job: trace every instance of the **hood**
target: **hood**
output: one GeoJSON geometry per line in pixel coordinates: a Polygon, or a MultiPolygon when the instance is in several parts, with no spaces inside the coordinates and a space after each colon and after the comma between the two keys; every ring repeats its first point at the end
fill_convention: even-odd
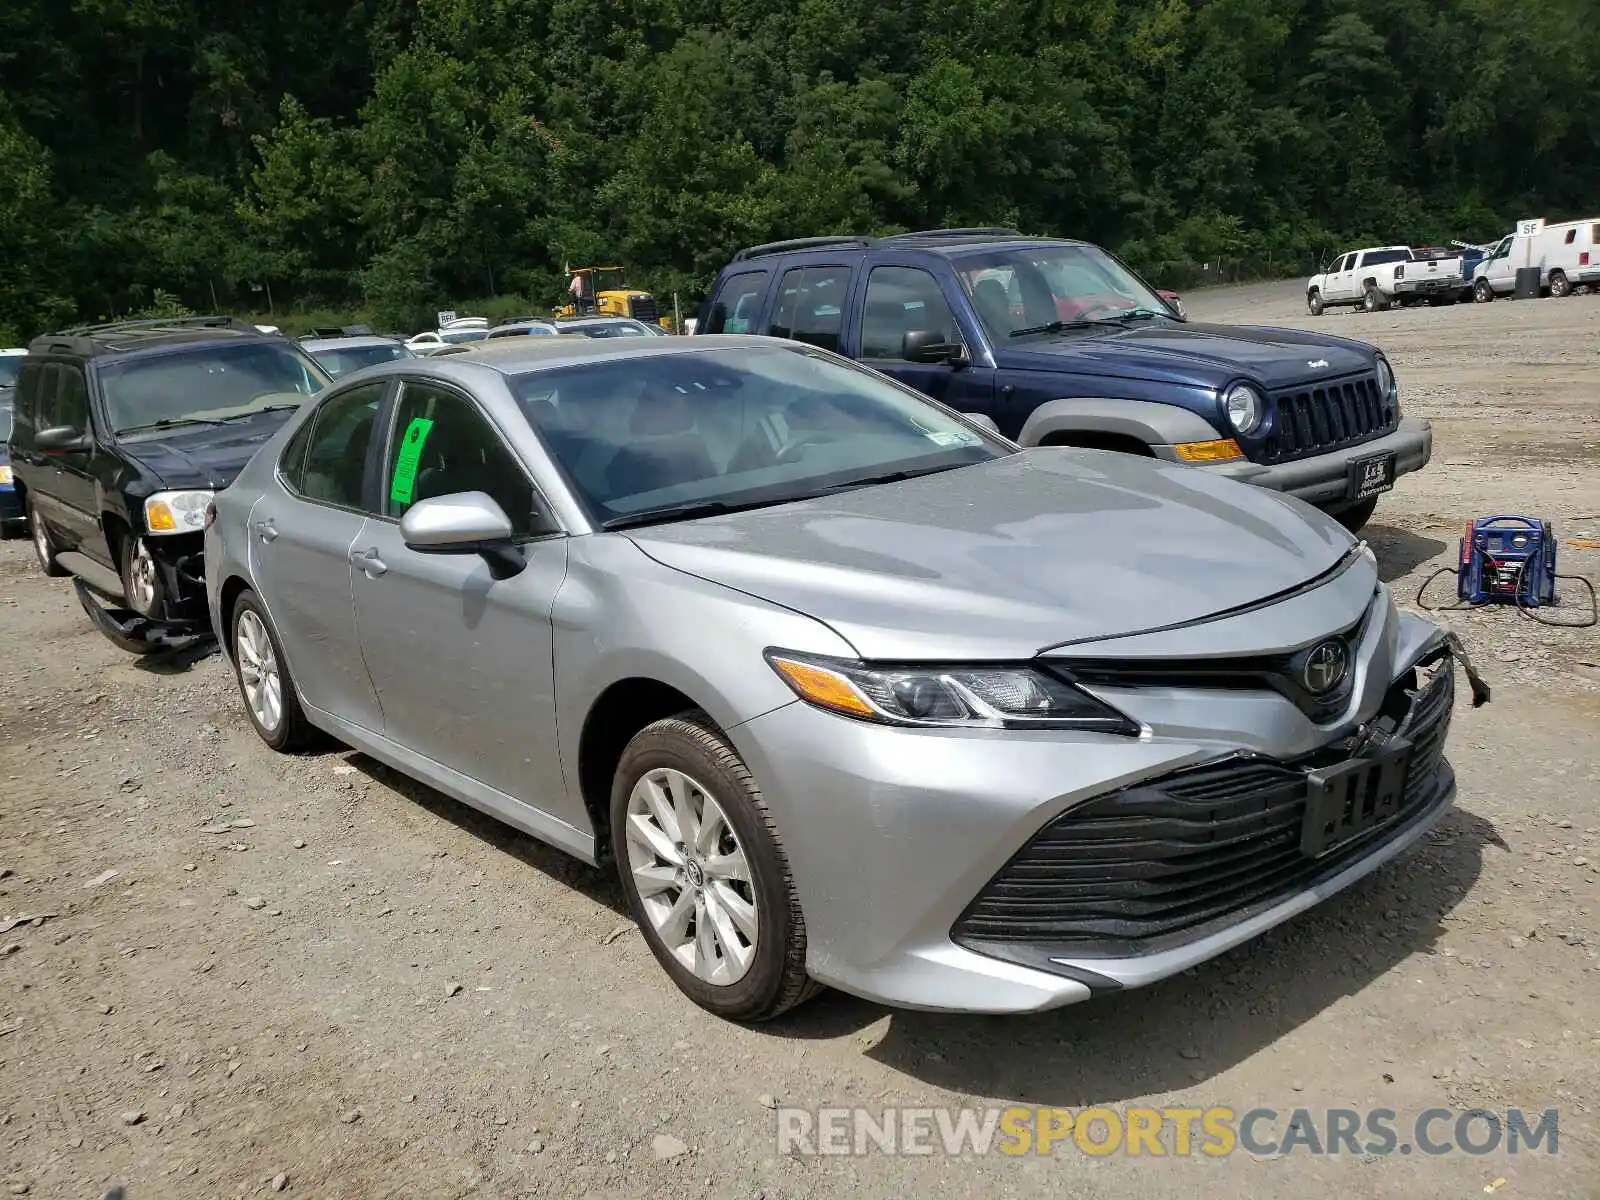
{"type": "Polygon", "coordinates": [[[1333,568],[1355,542],[1335,521],[1299,502],[1202,471],[1109,452],[1042,448],[931,476],[773,508],[634,530],[627,534],[645,553],[668,566],[816,617],[849,641],[863,658],[890,660],[1016,660],[1061,643],[1127,634],[1193,621],[1290,590],[1333,568]]]}
{"type": "Polygon", "coordinates": [[[222,488],[229,485],[258,450],[294,415],[293,411],[260,413],[218,426],[185,426],[147,436],[138,434],[119,442],[122,453],[151,475],[161,488],[222,488]]]}
{"type": "Polygon", "coordinates": [[[1216,388],[1246,376],[1274,389],[1373,369],[1375,350],[1361,343],[1298,330],[1158,321],[1143,325],[1097,327],[1094,333],[1066,332],[997,349],[997,364],[1003,367],[1121,377],[1216,388]]]}

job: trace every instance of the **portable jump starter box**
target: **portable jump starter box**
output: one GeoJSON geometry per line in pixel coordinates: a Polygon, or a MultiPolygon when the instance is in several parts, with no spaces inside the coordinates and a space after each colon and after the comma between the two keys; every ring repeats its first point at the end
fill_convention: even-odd
{"type": "Polygon", "coordinates": [[[1458,591],[1460,601],[1472,605],[1497,603],[1532,608],[1556,604],[1556,544],[1550,522],[1522,516],[1498,515],[1470,521],[1460,544],[1458,591]]]}

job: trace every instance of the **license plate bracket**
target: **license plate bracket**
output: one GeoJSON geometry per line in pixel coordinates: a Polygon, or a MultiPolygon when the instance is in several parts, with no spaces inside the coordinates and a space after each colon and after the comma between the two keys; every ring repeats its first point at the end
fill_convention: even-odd
{"type": "Polygon", "coordinates": [[[1352,501],[1364,500],[1391,490],[1395,486],[1396,472],[1396,456],[1393,452],[1356,459],[1349,463],[1347,470],[1347,498],[1352,501]]]}
{"type": "Polygon", "coordinates": [[[1300,849],[1307,857],[1320,858],[1395,817],[1403,802],[1407,770],[1412,756],[1412,745],[1401,737],[1387,742],[1378,755],[1352,759],[1308,772],[1307,806],[1302,826],[1300,849]]]}

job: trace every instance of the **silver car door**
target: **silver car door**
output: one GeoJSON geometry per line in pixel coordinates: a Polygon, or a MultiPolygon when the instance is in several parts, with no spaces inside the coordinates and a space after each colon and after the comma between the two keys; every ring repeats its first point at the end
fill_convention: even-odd
{"type": "Polygon", "coordinates": [[[350,550],[367,524],[367,495],[374,495],[369,460],[378,458],[387,384],[381,380],[330,393],[283,451],[276,474],[253,506],[248,520],[250,572],[277,628],[285,656],[304,703],[374,732],[383,730],[381,710],[361,653],[351,592],[350,550]]]}
{"type": "Polygon", "coordinates": [[[423,498],[474,490],[487,492],[504,508],[520,536],[549,528],[534,486],[489,419],[468,396],[433,382],[405,382],[396,402],[390,453],[381,473],[383,513],[366,524],[352,550],[354,597],[364,653],[382,705],[387,739],[570,825],[587,831],[588,818],[569,803],[557,751],[550,611],[566,572],[566,537],[532,537],[522,544],[527,567],[511,578],[495,580],[485,559],[475,554],[418,553],[404,546],[398,523],[407,506],[423,498]]]}

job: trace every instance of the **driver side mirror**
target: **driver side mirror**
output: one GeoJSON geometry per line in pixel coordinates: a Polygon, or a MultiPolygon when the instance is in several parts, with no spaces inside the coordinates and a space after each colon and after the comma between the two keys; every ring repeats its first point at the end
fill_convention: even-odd
{"type": "Polygon", "coordinates": [[[36,435],[35,442],[37,449],[46,452],[68,452],[88,449],[88,439],[81,430],[68,426],[58,426],[42,430],[36,435]]]}
{"type": "Polygon", "coordinates": [[[400,522],[402,540],[409,550],[427,554],[477,554],[485,558],[495,579],[510,578],[526,567],[526,559],[512,541],[513,531],[511,520],[493,498],[480,490],[428,498],[417,502],[407,509],[400,522]]]}
{"type": "Polygon", "coordinates": [[[963,366],[968,361],[965,347],[959,342],[947,342],[943,333],[932,330],[910,330],[903,335],[901,357],[905,361],[924,364],[948,364],[954,366],[963,366]]]}

